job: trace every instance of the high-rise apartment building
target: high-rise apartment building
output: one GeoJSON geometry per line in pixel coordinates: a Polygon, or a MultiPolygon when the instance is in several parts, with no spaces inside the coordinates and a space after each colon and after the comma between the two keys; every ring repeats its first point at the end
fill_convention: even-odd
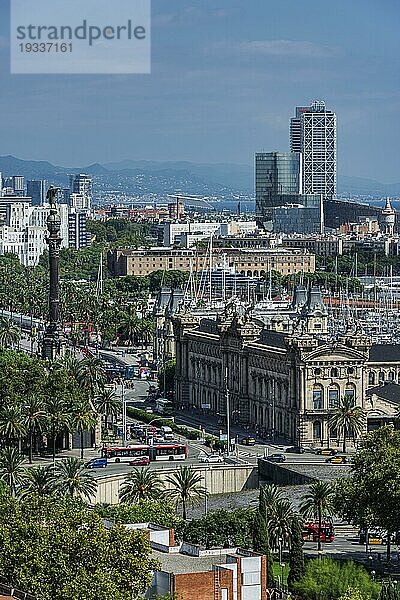
{"type": "Polygon", "coordinates": [[[336,191],[336,113],[326,109],[325,102],[321,101],[313,101],[309,107],[297,107],[295,115],[291,120],[290,131],[291,151],[301,153],[302,181],[302,193],[307,194],[322,194],[324,199],[331,199],[335,197],[336,191]]]}
{"type": "Polygon", "coordinates": [[[91,208],[92,192],[92,178],[85,174],[78,174],[74,175],[70,175],[69,179],[70,185],[70,195],[77,194],[83,197],[83,204],[82,208],[89,210],[91,208]]]}
{"type": "Polygon", "coordinates": [[[27,196],[31,197],[33,206],[41,206],[45,203],[46,199],[47,187],[47,180],[27,180],[27,196]]]}
{"type": "Polygon", "coordinates": [[[18,195],[19,196],[24,196],[25,194],[25,177],[23,176],[17,175],[11,177],[11,186],[13,189],[14,194],[18,195]]]}

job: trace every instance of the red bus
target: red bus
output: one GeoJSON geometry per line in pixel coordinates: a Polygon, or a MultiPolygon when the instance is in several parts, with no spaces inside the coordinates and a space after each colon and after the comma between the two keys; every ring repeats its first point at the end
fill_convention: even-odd
{"type": "Polygon", "coordinates": [[[107,458],[108,462],[113,462],[117,463],[124,462],[130,462],[134,458],[143,456],[147,456],[152,461],[158,461],[167,460],[171,461],[176,460],[185,460],[188,455],[188,450],[187,445],[171,443],[172,444],[164,443],[162,444],[150,445],[134,444],[124,447],[106,447],[102,448],[101,456],[107,458]]]}
{"type": "MultiPolygon", "coordinates": [[[[318,531],[318,521],[308,521],[303,524],[303,539],[306,541],[310,541],[317,542],[319,538],[318,531]]],[[[334,530],[332,522],[328,521],[322,521],[321,523],[320,536],[321,542],[333,542],[334,538],[334,530]]]]}

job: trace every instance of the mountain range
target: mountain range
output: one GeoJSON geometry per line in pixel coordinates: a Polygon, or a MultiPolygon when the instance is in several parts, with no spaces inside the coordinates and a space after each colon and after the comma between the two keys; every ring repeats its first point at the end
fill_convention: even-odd
{"type": "MultiPolygon", "coordinates": [[[[58,166],[46,161],[23,160],[10,155],[0,157],[0,171],[3,176],[22,175],[27,179],[45,179],[56,185],[67,187],[69,174],[78,172],[91,174],[104,190],[108,182],[114,186],[118,182],[118,191],[130,193],[150,193],[153,189],[155,193],[169,193],[178,190],[182,192],[210,195],[237,193],[252,195],[254,191],[254,169],[252,165],[239,165],[227,163],[213,164],[199,164],[183,161],[167,162],[126,160],[102,164],[96,163],[77,168],[58,166]],[[143,177],[147,185],[138,185],[138,182],[143,183],[143,177]]],[[[367,197],[400,196],[400,183],[386,184],[372,179],[348,176],[340,176],[338,180],[338,194],[342,195],[367,197]]]]}

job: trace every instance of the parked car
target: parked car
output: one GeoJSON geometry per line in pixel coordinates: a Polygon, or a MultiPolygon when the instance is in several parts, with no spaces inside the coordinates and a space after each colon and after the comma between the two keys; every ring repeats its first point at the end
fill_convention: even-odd
{"type": "Polygon", "coordinates": [[[286,458],[284,454],[276,453],[275,453],[266,457],[267,460],[271,462],[281,463],[286,461],[286,458]]]}
{"type": "Polygon", "coordinates": [[[328,458],[327,458],[325,462],[327,462],[335,464],[344,464],[348,462],[348,457],[347,457],[343,455],[335,455],[328,458]]]}
{"type": "Polygon", "coordinates": [[[225,459],[221,456],[217,454],[204,454],[199,456],[199,458],[200,462],[205,463],[223,463],[225,459]]]}
{"type": "Polygon", "coordinates": [[[319,455],[332,456],[336,455],[338,451],[332,448],[318,448],[315,453],[319,455]]]}
{"type": "Polygon", "coordinates": [[[96,468],[103,468],[107,467],[107,459],[105,456],[104,458],[98,457],[99,458],[94,458],[89,461],[85,464],[85,467],[89,469],[96,468]]]}
{"type": "Polygon", "coordinates": [[[150,460],[149,457],[145,456],[138,456],[140,457],[133,458],[129,461],[129,465],[132,466],[147,466],[150,464],[150,460]]]}
{"type": "Polygon", "coordinates": [[[300,446],[294,446],[286,448],[285,452],[288,453],[302,454],[305,453],[305,448],[304,448],[300,446]]]}
{"type": "Polygon", "coordinates": [[[256,444],[256,441],[254,437],[252,436],[246,436],[242,438],[240,442],[242,445],[253,446],[256,444]]]}

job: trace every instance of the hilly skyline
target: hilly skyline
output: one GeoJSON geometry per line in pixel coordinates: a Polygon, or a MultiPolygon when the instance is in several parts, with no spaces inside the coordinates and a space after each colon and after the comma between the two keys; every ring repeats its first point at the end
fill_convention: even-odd
{"type": "MultiPolygon", "coordinates": [[[[92,175],[95,180],[101,181],[103,187],[109,183],[111,187],[118,179],[118,185],[122,186],[121,191],[140,194],[140,192],[162,194],[173,193],[178,190],[185,193],[226,196],[233,193],[254,194],[254,165],[239,165],[226,163],[216,164],[200,164],[183,161],[171,162],[126,160],[102,164],[94,163],[77,168],[58,165],[45,161],[24,160],[9,155],[0,157],[0,172],[5,176],[22,174],[26,179],[45,179],[62,187],[68,186],[68,174],[82,172],[92,175]],[[141,185],[135,185],[139,180],[141,185]]],[[[338,195],[373,197],[391,196],[396,197],[400,196],[400,183],[386,183],[366,178],[347,176],[338,177],[338,195]]]]}

